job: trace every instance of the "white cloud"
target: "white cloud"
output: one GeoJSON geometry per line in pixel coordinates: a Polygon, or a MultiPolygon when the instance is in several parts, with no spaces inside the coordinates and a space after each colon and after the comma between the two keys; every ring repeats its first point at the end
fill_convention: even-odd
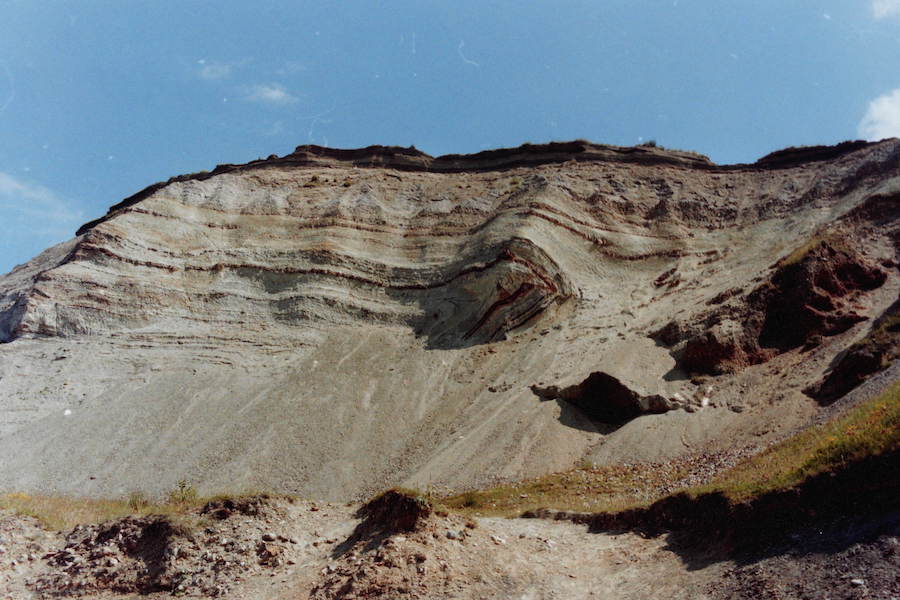
{"type": "Polygon", "coordinates": [[[866,113],[858,127],[859,135],[865,139],[874,141],[891,137],[900,137],[900,87],[887,94],[881,96],[870,102],[866,113]]]}
{"type": "Polygon", "coordinates": [[[39,235],[49,238],[46,243],[54,243],[71,236],[84,219],[83,212],[47,188],[37,184],[25,181],[4,172],[0,172],[0,221],[8,225],[11,231],[4,231],[4,235],[39,235]]]}
{"type": "Polygon", "coordinates": [[[276,73],[281,76],[288,76],[303,72],[307,70],[307,66],[303,63],[298,61],[288,61],[280,68],[276,70],[276,73]]]}
{"type": "Polygon", "coordinates": [[[201,66],[198,74],[200,78],[209,81],[223,80],[231,76],[233,68],[231,64],[215,62],[208,62],[204,60],[201,60],[197,63],[201,66]]]}
{"type": "Polygon", "coordinates": [[[900,15],[900,0],[873,0],[872,7],[875,18],[883,18],[896,15],[900,15]]]}
{"type": "Polygon", "coordinates": [[[281,84],[270,84],[268,85],[256,85],[249,88],[245,96],[246,100],[273,105],[287,105],[297,102],[298,98],[290,93],[281,84]]]}

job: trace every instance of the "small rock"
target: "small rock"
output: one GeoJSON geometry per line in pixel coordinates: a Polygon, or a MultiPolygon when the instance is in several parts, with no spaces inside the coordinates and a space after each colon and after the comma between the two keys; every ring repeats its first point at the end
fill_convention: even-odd
{"type": "Polygon", "coordinates": [[[860,586],[864,586],[865,584],[865,580],[861,579],[851,579],[850,581],[851,585],[859,587],[860,586]]]}
{"type": "Polygon", "coordinates": [[[502,545],[506,544],[506,540],[500,537],[495,535],[490,535],[491,539],[494,543],[498,545],[502,545]]]}
{"type": "Polygon", "coordinates": [[[462,536],[461,537],[461,533],[453,530],[448,530],[446,534],[446,538],[453,540],[460,540],[462,536]]]}
{"type": "Polygon", "coordinates": [[[731,410],[736,413],[740,413],[744,411],[745,407],[739,404],[729,405],[730,410],[731,410]]]}
{"type": "Polygon", "coordinates": [[[277,537],[273,534],[269,532],[267,532],[262,535],[261,539],[265,542],[273,542],[277,540],[277,537]]]}

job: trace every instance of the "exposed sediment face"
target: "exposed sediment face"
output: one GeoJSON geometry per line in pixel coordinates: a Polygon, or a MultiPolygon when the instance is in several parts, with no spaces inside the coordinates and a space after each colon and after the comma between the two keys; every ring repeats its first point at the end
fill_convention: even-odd
{"type": "Polygon", "coordinates": [[[146,482],[146,473],[161,471],[154,487],[167,490],[184,477],[211,491],[236,485],[339,498],[402,483],[465,486],[566,468],[591,453],[604,460],[657,459],[695,445],[756,439],[754,407],[787,426],[809,416],[808,398],[767,389],[748,395],[766,360],[780,368],[801,356],[805,367],[791,369],[792,390],[820,382],[831,360],[896,299],[898,246],[896,199],[900,193],[900,141],[778,152],[754,165],[717,166],[698,155],[655,148],[620,148],[575,142],[434,158],[412,149],[376,147],[347,151],[305,146],[291,154],[172,179],[141,191],[79,230],[78,235],[0,278],[0,360],[0,454],[14,457],[0,466],[0,479],[15,488],[44,488],[49,480],[63,490],[111,493],[146,482]],[[530,388],[574,389],[601,372],[654,405],[698,409],[597,414],[598,407],[617,405],[608,385],[589,404],[560,396],[558,402],[540,402],[530,388]],[[711,393],[689,381],[689,370],[720,374],[711,393]],[[840,236],[811,244],[825,229],[840,236]],[[808,244],[808,251],[788,265],[791,254],[808,244]]]}
{"type": "Polygon", "coordinates": [[[681,366],[689,372],[707,374],[721,374],[768,360],[777,354],[803,346],[817,346],[823,337],[843,333],[866,318],[852,308],[865,294],[881,287],[887,281],[887,273],[860,255],[858,251],[839,243],[815,238],[778,263],[770,277],[746,295],[732,293],[712,300],[714,307],[691,325],[673,321],[656,334],[659,339],[669,345],[681,347],[676,352],[681,366]]]}

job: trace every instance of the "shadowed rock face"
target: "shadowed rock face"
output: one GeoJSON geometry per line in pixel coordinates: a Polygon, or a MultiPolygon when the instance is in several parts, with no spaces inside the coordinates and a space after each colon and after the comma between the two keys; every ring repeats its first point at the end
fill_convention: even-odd
{"type": "Polygon", "coordinates": [[[756,385],[754,363],[814,353],[808,369],[791,368],[786,380],[795,391],[820,382],[830,362],[896,299],[899,243],[896,195],[900,192],[900,140],[785,151],[751,165],[718,166],[697,154],[654,148],[620,148],[577,141],[433,158],[414,149],[375,147],[347,151],[305,146],[288,155],[172,178],[126,198],[75,236],[0,278],[0,359],[0,480],[17,489],[117,495],[134,488],[157,494],[188,478],[203,492],[254,488],[341,500],[396,485],[465,487],[566,469],[596,451],[601,460],[658,460],[706,443],[751,439],[753,428],[725,408],[736,401],[750,420],[779,409],[778,419],[798,426],[808,401],[756,385]],[[684,369],[724,374],[699,390],[684,369]],[[544,395],[560,402],[540,402],[530,387],[544,395]]]}
{"type": "Polygon", "coordinates": [[[898,300],[875,321],[865,337],[855,343],[843,353],[835,358],[830,370],[821,382],[808,388],[804,391],[822,404],[829,404],[840,398],[856,387],[872,374],[887,368],[900,354],[900,300],[898,300]]]}

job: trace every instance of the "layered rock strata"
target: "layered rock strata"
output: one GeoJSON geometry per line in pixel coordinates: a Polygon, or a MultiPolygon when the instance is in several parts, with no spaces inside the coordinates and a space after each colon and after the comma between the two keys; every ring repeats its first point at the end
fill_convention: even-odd
{"type": "MultiPolygon", "coordinates": [[[[397,484],[465,486],[566,468],[583,460],[653,460],[699,447],[777,435],[777,427],[759,433],[760,421],[790,428],[810,416],[815,406],[799,390],[820,381],[835,355],[858,340],[897,297],[900,141],[781,151],[750,165],[719,166],[694,153],[571,142],[433,158],[413,149],[376,147],[342,151],[303,145],[287,156],[231,165],[149,186],[79,230],[78,235],[0,278],[0,450],[0,478],[9,488],[115,493],[146,485],[158,492],[187,477],[205,491],[249,486],[340,498],[397,484]],[[604,414],[571,399],[542,403],[530,388],[568,390],[601,372],[645,398],[708,398],[689,378],[692,370],[717,374],[708,411],[642,410],[635,420],[604,414]],[[759,385],[766,369],[787,369],[789,382],[782,390],[759,385]]],[[[613,394],[605,387],[596,407],[610,405],[613,394]]]]}

